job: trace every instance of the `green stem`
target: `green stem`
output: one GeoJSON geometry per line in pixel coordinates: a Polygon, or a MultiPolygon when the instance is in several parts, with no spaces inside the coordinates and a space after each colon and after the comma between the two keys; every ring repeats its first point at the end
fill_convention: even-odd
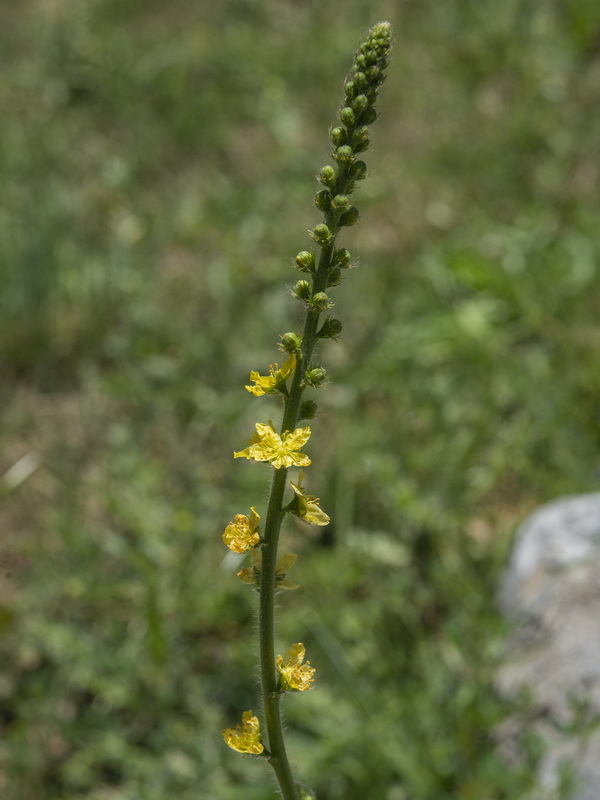
{"type": "Polygon", "coordinates": [[[269,761],[275,772],[284,800],[298,800],[296,786],[291,772],[284,741],[280,710],[280,696],[275,666],[274,620],[275,615],[274,606],[276,562],[279,536],[283,514],[282,504],[286,481],[287,469],[283,468],[274,472],[263,536],[262,561],[260,585],[259,623],[260,668],[263,703],[270,750],[269,761]]]}

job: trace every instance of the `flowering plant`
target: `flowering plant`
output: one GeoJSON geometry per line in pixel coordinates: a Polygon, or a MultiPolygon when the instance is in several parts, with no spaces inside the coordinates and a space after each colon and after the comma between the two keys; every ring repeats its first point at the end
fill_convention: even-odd
{"type": "Polygon", "coordinates": [[[259,656],[263,707],[268,745],[263,744],[259,720],[250,710],[243,713],[241,726],[223,730],[224,741],[235,751],[267,758],[273,768],[284,800],[309,800],[315,796],[294,780],[286,751],[280,709],[281,697],[288,692],[303,692],[311,688],[316,670],[305,660],[305,646],[301,642],[292,645],[283,656],[275,656],[274,599],[276,590],[299,588],[287,581],[286,574],[296,561],[296,554],[278,555],[280,531],[284,516],[290,513],[309,524],[324,526],[331,522],[317,498],[303,489],[303,471],[292,485],[293,495],[289,503],[284,505],[288,468],[309,466],[312,460],[301,450],[312,435],[310,426],[298,427],[298,422],[315,418],[317,405],[313,399],[303,397],[306,388],[320,389],[328,382],[325,370],[312,360],[318,340],[338,339],[342,330],[342,322],[328,315],[323,321],[321,315],[335,305],[328,291],[340,283],[346,270],[353,265],[349,251],[335,246],[340,230],[357,222],[360,213],[350,200],[357,183],[367,176],[366,163],[356,157],[369,148],[369,126],[377,117],[375,106],[388,64],[392,38],[390,23],[380,22],[371,29],[355,55],[352,67],[344,85],[344,99],[339,115],[340,125],[331,130],[332,156],[337,166],[326,165],[319,170],[318,178],[322,186],[315,196],[315,206],[324,213],[323,220],[308,233],[320,250],[318,261],[313,250],[304,250],[296,256],[294,266],[309,278],[297,280],[292,293],[304,306],[305,315],[303,333],[288,332],[282,336],[279,347],[288,355],[283,365],[271,365],[267,376],[252,370],[246,389],[255,396],[279,394],[283,402],[283,418],[279,434],[272,422],[255,424],[255,433],[246,448],[234,453],[234,457],[269,463],[274,470],[263,532],[259,527],[261,518],[253,506],[249,517],[239,513],[224,531],[223,540],[230,549],[241,554],[251,551],[251,566],[242,568],[237,574],[245,584],[254,585],[259,591],[259,656]]]}

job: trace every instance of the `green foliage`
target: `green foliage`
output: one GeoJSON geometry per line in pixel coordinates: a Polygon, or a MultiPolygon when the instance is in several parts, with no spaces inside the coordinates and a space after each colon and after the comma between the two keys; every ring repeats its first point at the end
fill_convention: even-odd
{"type": "MultiPolygon", "coordinates": [[[[298,305],[279,290],[319,214],[309,208],[324,139],[349,51],[370,23],[389,14],[389,4],[349,2],[334,10],[312,3],[66,1],[8,5],[0,11],[1,67],[0,358],[5,376],[1,432],[3,469],[34,452],[42,463],[24,482],[3,480],[0,619],[3,670],[0,682],[0,793],[9,800],[159,800],[171,797],[264,800],[275,795],[253,762],[230,758],[218,732],[254,699],[252,593],[232,579],[239,561],[224,554],[220,535],[229,518],[262,494],[264,473],[249,464],[234,470],[226,452],[240,448],[255,420],[244,388],[250,369],[268,366],[277,332],[288,328],[298,305]]],[[[428,1],[399,4],[394,59],[367,163],[374,172],[359,190],[362,223],[344,234],[360,268],[335,291],[345,336],[322,353],[332,384],[320,398],[318,494],[335,523],[306,545],[302,523],[287,532],[299,559],[294,614],[281,614],[281,641],[304,641],[318,672],[317,688],[288,704],[290,747],[304,781],[324,800],[380,797],[389,800],[506,800],[528,796],[540,743],[523,742],[524,765],[508,770],[494,748],[494,729],[510,710],[494,694],[491,684],[505,629],[494,608],[494,590],[514,525],[534,506],[554,496],[597,487],[600,308],[597,164],[600,18],[594,0],[435,3],[428,1]]]]}

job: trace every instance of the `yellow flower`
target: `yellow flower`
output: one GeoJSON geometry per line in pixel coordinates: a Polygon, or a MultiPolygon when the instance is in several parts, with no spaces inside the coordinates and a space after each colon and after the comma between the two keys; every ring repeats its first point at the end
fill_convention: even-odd
{"type": "MultiPolygon", "coordinates": [[[[275,580],[277,589],[296,590],[300,585],[289,583],[286,579],[286,573],[292,568],[296,561],[298,555],[290,553],[277,559],[275,580]]],[[[262,563],[262,556],[260,550],[253,550],[251,554],[251,567],[243,567],[237,574],[243,583],[259,585],[262,563]]]]}
{"type": "Polygon", "coordinates": [[[277,670],[280,677],[280,683],[283,689],[287,690],[304,691],[310,688],[310,684],[314,681],[315,668],[311,667],[309,662],[303,665],[305,654],[305,647],[301,642],[293,645],[287,651],[284,659],[279,654],[276,659],[277,670]]]}
{"type": "Polygon", "coordinates": [[[255,386],[250,386],[246,385],[246,389],[257,397],[267,394],[272,394],[277,392],[295,368],[296,364],[296,357],[292,353],[283,364],[280,370],[278,364],[270,365],[269,376],[261,376],[257,371],[251,371],[250,376],[250,380],[254,382],[255,386]]]}
{"type": "Polygon", "coordinates": [[[310,437],[311,433],[310,427],[297,428],[293,432],[285,431],[280,437],[276,432],[271,421],[269,424],[255,423],[256,432],[250,442],[250,446],[239,452],[234,452],[234,458],[242,457],[261,462],[270,462],[275,469],[286,468],[293,466],[308,466],[311,462],[308,456],[298,452],[310,437]]]}
{"type": "Polygon", "coordinates": [[[250,518],[241,514],[236,515],[233,521],[229,523],[224,532],[222,537],[225,544],[234,552],[241,554],[254,547],[259,543],[260,537],[258,527],[260,521],[260,517],[253,506],[251,512],[250,518]]]}
{"type": "Polygon", "coordinates": [[[295,494],[295,506],[294,513],[303,520],[311,524],[322,526],[328,525],[330,521],[330,517],[319,507],[319,498],[305,493],[302,486],[303,472],[301,471],[298,481],[298,485],[290,482],[295,494]]]}
{"type": "Polygon", "coordinates": [[[260,725],[258,718],[254,716],[252,711],[248,710],[242,714],[242,723],[234,728],[230,728],[223,730],[223,737],[226,744],[231,748],[241,753],[258,755],[262,753],[264,748],[261,742],[260,725]]]}

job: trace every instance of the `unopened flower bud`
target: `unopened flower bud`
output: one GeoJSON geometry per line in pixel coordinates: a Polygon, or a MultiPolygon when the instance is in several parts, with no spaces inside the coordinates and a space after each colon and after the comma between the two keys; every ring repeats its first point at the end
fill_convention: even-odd
{"type": "Polygon", "coordinates": [[[353,109],[348,106],[341,109],[340,114],[340,119],[345,126],[352,127],[355,123],[355,115],[353,109]]]}
{"type": "Polygon", "coordinates": [[[357,128],[353,135],[352,140],[352,147],[355,152],[361,152],[367,149],[369,145],[369,141],[368,130],[366,126],[362,126],[357,128]]]}
{"type": "Polygon", "coordinates": [[[280,348],[289,353],[293,353],[300,349],[302,340],[302,337],[292,332],[288,332],[281,336],[280,348]]]}
{"type": "Polygon", "coordinates": [[[334,185],[336,177],[336,173],[333,167],[328,164],[320,169],[318,177],[319,181],[324,185],[330,187],[334,185]]]}
{"type": "Polygon", "coordinates": [[[326,214],[331,208],[331,197],[330,193],[328,189],[322,189],[315,195],[314,202],[315,206],[326,214]]]}
{"type": "Polygon", "coordinates": [[[369,83],[379,83],[381,76],[381,72],[379,68],[375,65],[368,67],[365,74],[369,83]]]}
{"type": "Polygon", "coordinates": [[[333,306],[333,303],[325,292],[317,292],[312,298],[311,303],[314,309],[318,311],[322,311],[333,306]]]}
{"type": "Polygon", "coordinates": [[[333,144],[337,147],[346,144],[347,140],[346,132],[343,128],[339,127],[334,127],[331,131],[330,137],[333,144]]]}
{"type": "Polygon", "coordinates": [[[365,178],[367,173],[367,167],[365,162],[360,160],[356,160],[352,165],[350,171],[350,175],[356,180],[361,180],[365,178]]]}
{"type": "Polygon", "coordinates": [[[313,272],[315,267],[315,262],[314,253],[306,251],[302,251],[298,253],[295,259],[295,263],[298,269],[305,272],[313,272]]]}
{"type": "Polygon", "coordinates": [[[321,367],[316,366],[308,369],[305,375],[305,383],[315,388],[319,388],[323,386],[326,380],[326,371],[321,367]]]}
{"type": "Polygon", "coordinates": [[[375,108],[372,106],[366,109],[361,116],[361,120],[367,125],[372,124],[377,118],[377,113],[375,108]]]}
{"type": "Polygon", "coordinates": [[[335,212],[341,213],[346,210],[350,207],[350,202],[349,198],[345,195],[336,195],[332,201],[332,206],[335,212]]]}
{"type": "Polygon", "coordinates": [[[354,100],[352,104],[354,111],[359,116],[369,105],[367,97],[363,94],[359,94],[354,100]]]}
{"type": "Polygon", "coordinates": [[[347,81],[344,86],[344,89],[347,100],[351,100],[356,94],[356,87],[354,81],[347,81]]]}
{"type": "Polygon", "coordinates": [[[342,226],[350,226],[354,225],[357,221],[359,217],[359,210],[353,206],[343,214],[338,223],[342,226]]]}
{"type": "Polygon", "coordinates": [[[336,251],[334,259],[334,263],[343,268],[350,266],[351,256],[349,251],[345,248],[341,248],[336,251]]]}
{"type": "Polygon", "coordinates": [[[337,339],[341,335],[343,324],[335,318],[327,317],[320,330],[318,331],[317,336],[321,338],[337,339]]]}
{"type": "Polygon", "coordinates": [[[361,89],[367,86],[367,79],[365,74],[359,71],[355,73],[354,77],[354,81],[358,88],[361,89]]]}
{"type": "Polygon", "coordinates": [[[327,225],[322,223],[315,226],[313,230],[308,232],[313,240],[322,246],[326,246],[330,243],[332,236],[330,229],[327,225]]]}
{"type": "Polygon", "coordinates": [[[298,795],[299,800],[315,800],[315,796],[312,791],[308,789],[300,784],[296,784],[298,795]]]}
{"type": "Polygon", "coordinates": [[[352,161],[353,157],[352,147],[344,145],[337,148],[333,155],[334,159],[339,163],[348,163],[352,161]]]}
{"type": "Polygon", "coordinates": [[[311,296],[311,287],[308,281],[304,280],[299,280],[296,284],[293,291],[294,296],[295,296],[299,299],[306,301],[310,300],[311,296]]]}
{"type": "Polygon", "coordinates": [[[299,420],[307,420],[314,419],[317,415],[318,406],[314,400],[310,399],[302,400],[299,411],[299,420]]]}

